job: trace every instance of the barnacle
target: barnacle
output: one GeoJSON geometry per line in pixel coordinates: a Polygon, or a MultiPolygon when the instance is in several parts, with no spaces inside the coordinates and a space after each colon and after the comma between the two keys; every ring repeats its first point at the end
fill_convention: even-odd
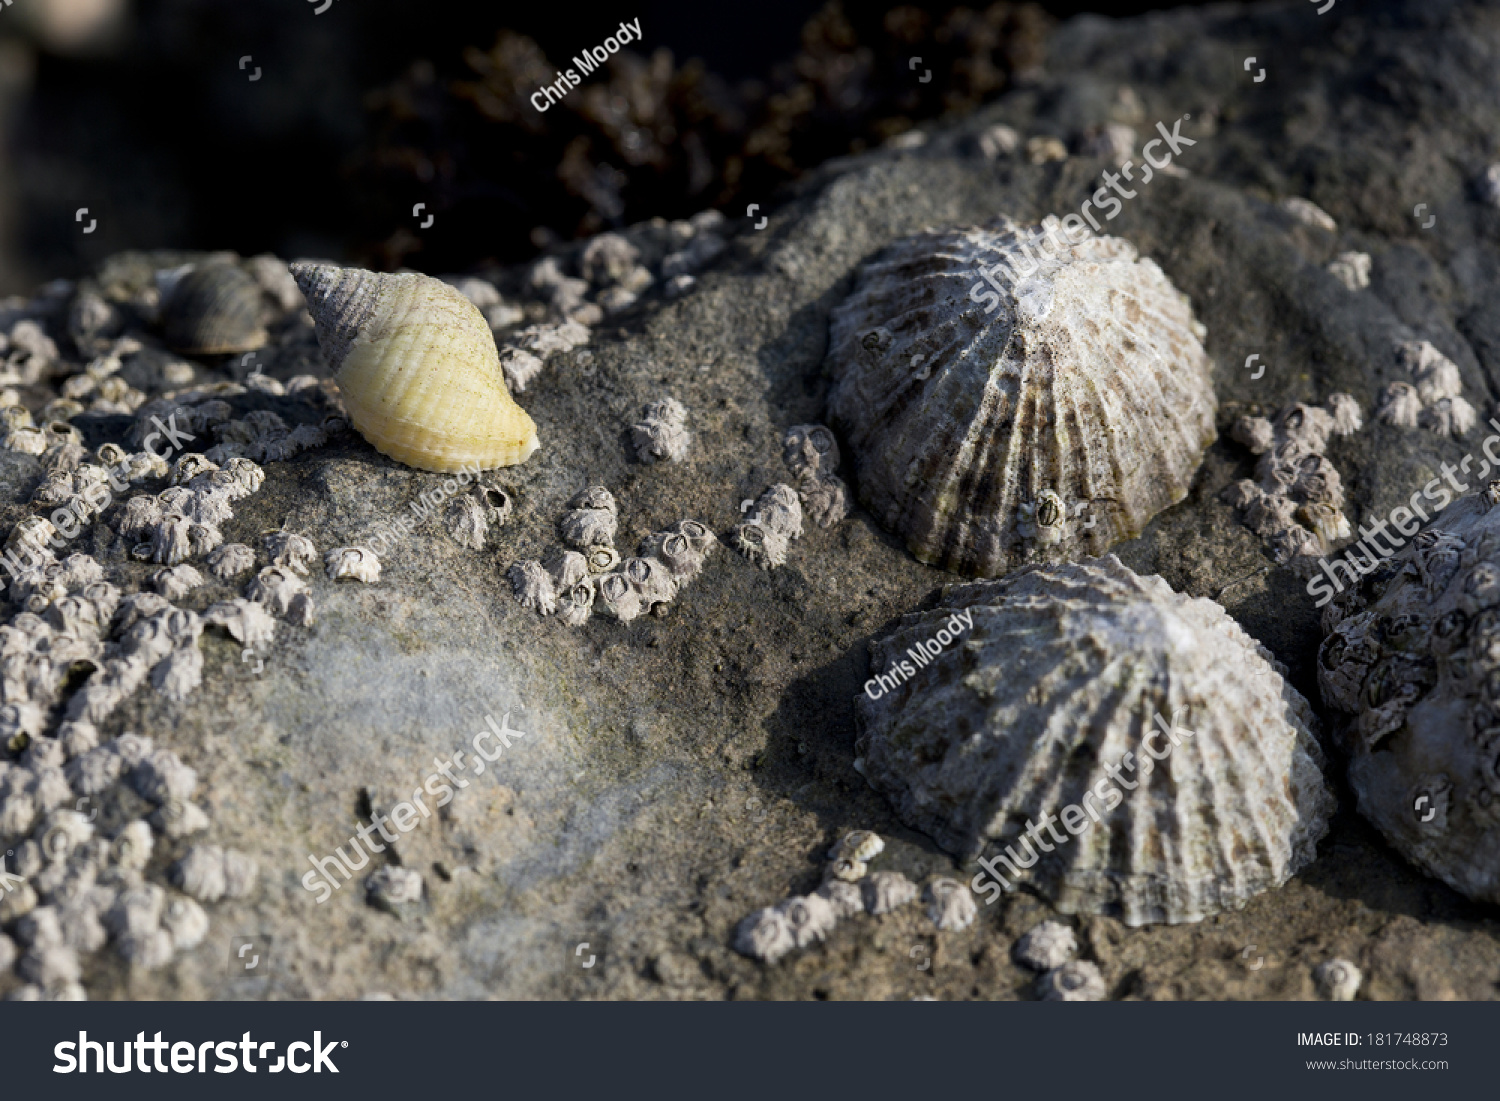
{"type": "Polygon", "coordinates": [[[905,905],[916,898],[917,888],[913,882],[898,872],[880,871],[871,874],[862,881],[861,885],[866,911],[873,915],[880,915],[905,905]]]}
{"type": "Polygon", "coordinates": [[[222,544],[206,556],[206,564],[210,573],[219,580],[228,581],[255,566],[255,554],[249,547],[238,543],[222,544]]]}
{"type": "Polygon", "coordinates": [[[156,591],[169,601],[177,601],[183,599],[189,592],[205,583],[204,578],[193,566],[183,564],[156,571],[151,578],[151,584],[156,591]]]}
{"type": "Polygon", "coordinates": [[[313,543],[306,536],[282,530],[262,533],[262,542],[272,566],[285,567],[304,576],[308,574],[309,566],[317,557],[317,551],[313,543]]]}
{"type": "Polygon", "coordinates": [[[686,429],[686,408],[672,397],[647,403],[643,411],[643,420],[631,426],[631,439],[639,460],[644,463],[652,463],[660,461],[679,462],[686,456],[691,439],[686,429]]]}
{"type": "Polygon", "coordinates": [[[363,582],[372,583],[379,580],[381,567],[377,556],[369,549],[362,547],[345,547],[329,551],[324,557],[326,572],[331,579],[351,578],[363,582]]]}
{"type": "Polygon", "coordinates": [[[1107,988],[1098,966],[1090,961],[1072,960],[1044,974],[1038,981],[1038,991],[1042,1001],[1102,1001],[1107,995],[1107,988]]]}
{"type": "Polygon", "coordinates": [[[275,566],[269,566],[262,569],[247,585],[244,594],[246,598],[263,604],[275,614],[283,616],[288,615],[292,602],[297,596],[306,594],[307,584],[290,570],[275,566]]]}
{"type": "Polygon", "coordinates": [[[972,894],[964,884],[951,878],[941,877],[928,883],[925,893],[928,904],[927,915],[939,930],[951,931],[962,930],[971,925],[977,916],[977,907],[972,894]]]}
{"type": "Polygon", "coordinates": [[[523,606],[544,616],[551,615],[556,609],[556,594],[552,578],[538,560],[530,559],[513,564],[508,571],[508,576],[511,581],[516,599],[523,606]]]}
{"type": "Polygon", "coordinates": [[[1055,921],[1044,921],[1031,929],[1018,940],[1013,950],[1014,957],[1018,963],[1037,971],[1051,971],[1063,966],[1077,950],[1077,941],[1072,928],[1055,921]]]}
{"type": "Polygon", "coordinates": [[[1346,959],[1332,958],[1318,965],[1314,971],[1314,977],[1320,991],[1327,1000],[1345,1002],[1354,1000],[1362,981],[1362,973],[1356,965],[1346,959]]]}

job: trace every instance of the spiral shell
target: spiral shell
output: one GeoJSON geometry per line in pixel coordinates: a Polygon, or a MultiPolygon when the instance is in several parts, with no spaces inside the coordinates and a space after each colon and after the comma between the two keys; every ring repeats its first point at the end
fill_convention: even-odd
{"type": "Polygon", "coordinates": [[[506,388],[491,330],[474,304],[447,283],[418,274],[383,274],[316,263],[296,263],[290,267],[308,302],[325,358],[334,371],[352,425],[383,455],[419,469],[443,472],[514,465],[525,461],[538,447],[535,423],[514,401],[506,388]]]}
{"type": "Polygon", "coordinates": [[[258,349],[268,341],[268,335],[260,320],[261,290],[254,280],[233,264],[211,263],[193,269],[177,280],[163,309],[162,319],[165,341],[173,350],[190,355],[239,353],[258,349]]]}
{"type": "Polygon", "coordinates": [[[1032,568],[1004,580],[951,587],[936,608],[906,616],[892,634],[872,644],[873,676],[857,699],[864,775],[894,802],[901,817],[951,851],[972,856],[994,842],[990,874],[1033,884],[1064,913],[1118,913],[1128,925],[1195,922],[1279,885],[1311,860],[1335,802],[1323,783],[1310,706],[1270,665],[1265,651],[1214,602],[1174,593],[1161,578],[1138,576],[1111,556],[1074,565],[1032,568]]]}
{"type": "Polygon", "coordinates": [[[859,497],[883,525],[902,536],[917,559],[967,576],[998,577],[1026,561],[1062,561],[1102,552],[1115,542],[1137,536],[1154,515],[1183,498],[1215,431],[1211,371],[1187,302],[1152,261],[1118,238],[1087,236],[1048,255],[1042,227],[1022,227],[1002,218],[986,226],[924,232],[902,239],[863,269],[853,294],[832,314],[828,363],[835,380],[828,407],[855,458],[859,497]]]}

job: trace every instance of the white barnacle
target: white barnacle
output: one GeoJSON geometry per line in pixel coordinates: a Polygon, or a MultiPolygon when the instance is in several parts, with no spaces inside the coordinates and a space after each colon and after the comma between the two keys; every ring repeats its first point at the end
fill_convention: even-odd
{"type": "Polygon", "coordinates": [[[824,940],[837,923],[838,918],[831,901],[814,893],[809,896],[798,896],[787,899],[776,908],[784,915],[791,932],[795,946],[800,948],[824,940]]]}
{"type": "Polygon", "coordinates": [[[46,989],[54,988],[67,983],[76,983],[82,974],[76,952],[63,945],[52,947],[35,948],[23,955],[16,965],[16,971],[21,977],[46,989]]]}
{"type": "Polygon", "coordinates": [[[195,646],[190,645],[175,649],[152,670],[151,678],[153,686],[169,699],[175,702],[183,702],[201,683],[204,660],[201,651],[195,646]]]}
{"type": "Polygon", "coordinates": [[[160,521],[163,514],[161,503],[156,497],[148,495],[138,495],[126,501],[118,520],[118,530],[123,537],[130,540],[149,539],[151,532],[160,521]]]}
{"type": "Polygon", "coordinates": [[[112,746],[98,746],[87,751],[74,759],[66,766],[65,773],[72,789],[79,795],[92,796],[104,791],[118,780],[124,768],[121,758],[112,746]]]}
{"type": "Polygon", "coordinates": [[[552,615],[556,608],[556,594],[552,578],[540,562],[534,559],[527,559],[514,564],[509,568],[508,573],[516,600],[523,606],[544,616],[552,615]]]}
{"type": "Polygon", "coordinates": [[[325,568],[329,577],[334,580],[349,578],[362,582],[371,583],[379,581],[381,565],[373,551],[363,547],[344,547],[329,551],[324,557],[325,568]]]}
{"type": "Polygon", "coordinates": [[[165,598],[171,601],[181,600],[193,590],[206,582],[197,569],[188,564],[181,564],[156,571],[150,578],[152,587],[165,598]]]}
{"type": "Polygon", "coordinates": [[[210,824],[209,817],[194,803],[167,802],[149,816],[148,821],[152,827],[169,839],[178,840],[206,830],[210,824]]]}
{"type": "Polygon", "coordinates": [[[665,398],[648,403],[643,411],[643,420],[631,426],[631,439],[639,460],[647,464],[662,461],[679,462],[686,457],[691,438],[685,427],[687,414],[686,408],[674,398],[665,398]]]}
{"type": "Polygon", "coordinates": [[[1358,401],[1350,395],[1342,392],[1335,392],[1330,395],[1325,404],[1334,422],[1333,429],[1334,435],[1347,436],[1362,428],[1362,412],[1358,401]]]}
{"type": "Polygon", "coordinates": [[[783,533],[768,528],[758,521],[750,521],[735,526],[731,532],[730,540],[734,547],[757,567],[764,570],[779,567],[785,563],[789,540],[783,533]]]}
{"type": "Polygon", "coordinates": [[[799,496],[794,488],[784,484],[776,484],[769,487],[757,500],[748,514],[748,520],[759,523],[768,530],[780,534],[788,540],[799,538],[802,534],[802,513],[799,496]]]}
{"type": "Polygon", "coordinates": [[[228,581],[255,566],[255,554],[248,546],[238,543],[228,543],[220,546],[209,553],[206,559],[206,564],[210,573],[219,580],[228,581]]]}
{"type": "Polygon", "coordinates": [[[1327,270],[1351,291],[1356,291],[1367,288],[1370,282],[1371,258],[1368,254],[1355,251],[1341,252],[1327,267],[1327,270]]]}
{"type": "Polygon", "coordinates": [[[1415,386],[1409,383],[1399,381],[1388,384],[1381,392],[1376,412],[1376,419],[1381,422],[1401,427],[1416,427],[1422,411],[1422,403],[1415,386]]]}
{"type": "Polygon", "coordinates": [[[175,951],[187,951],[201,943],[209,931],[210,923],[207,915],[199,904],[190,898],[176,897],[167,903],[162,918],[162,927],[171,937],[175,951]]]}
{"type": "Polygon", "coordinates": [[[832,907],[836,917],[840,919],[850,917],[864,912],[864,903],[862,891],[856,883],[844,881],[840,879],[826,879],[818,888],[815,894],[827,900],[832,907]]]}
{"type": "Polygon", "coordinates": [[[1419,426],[1441,435],[1457,438],[1463,436],[1477,424],[1477,412],[1463,397],[1440,398],[1422,411],[1418,418],[1419,426]]]}
{"type": "Polygon", "coordinates": [[[250,459],[242,457],[233,457],[222,468],[233,476],[239,488],[239,496],[247,496],[257,491],[262,486],[265,476],[263,469],[250,459]]]}
{"type": "Polygon", "coordinates": [[[309,564],[317,558],[317,552],[313,543],[306,536],[282,530],[262,533],[262,539],[271,565],[287,568],[305,576],[308,572],[309,564]]]}
{"type": "Polygon", "coordinates": [[[182,762],[175,752],[162,748],[156,748],[132,770],[131,781],[136,791],[144,798],[156,804],[165,803],[170,799],[189,800],[197,787],[197,772],[182,762]]]}
{"type": "Polygon", "coordinates": [[[569,626],[580,626],[587,621],[590,616],[595,596],[596,589],[593,577],[585,577],[561,594],[559,601],[559,618],[569,626]]]}
{"type": "Polygon", "coordinates": [[[227,630],[230,635],[244,646],[257,652],[263,652],[268,649],[274,638],[275,621],[262,604],[242,598],[213,604],[207,611],[204,618],[207,623],[227,630]]]}
{"type": "Polygon", "coordinates": [[[566,593],[588,577],[588,564],[585,556],[577,552],[555,547],[550,549],[543,561],[543,566],[553,580],[555,591],[560,594],[566,593]]]}
{"type": "Polygon", "coordinates": [[[120,603],[113,618],[113,633],[118,636],[123,636],[142,620],[153,617],[166,610],[171,606],[169,601],[159,594],[142,592],[125,597],[120,603]]]}
{"type": "Polygon", "coordinates": [[[868,867],[866,863],[847,857],[841,856],[830,861],[825,867],[825,879],[838,881],[853,884],[864,878],[868,871],[868,867]]]}
{"type": "Polygon", "coordinates": [[[1362,981],[1362,974],[1359,968],[1349,960],[1341,958],[1334,958],[1321,963],[1314,971],[1314,977],[1320,992],[1327,1000],[1345,1002],[1354,1000],[1362,981]]]}
{"type": "Polygon", "coordinates": [[[167,894],[160,886],[153,883],[144,883],[120,892],[103,916],[104,923],[118,938],[129,935],[144,936],[158,929],[167,894]]]}
{"type": "Polygon", "coordinates": [[[306,593],[306,583],[290,570],[275,565],[263,568],[247,585],[244,594],[247,599],[266,605],[274,614],[286,616],[295,597],[306,593]]]}
{"type": "Polygon", "coordinates": [[[850,507],[847,485],[839,477],[829,475],[803,480],[798,487],[799,499],[808,516],[821,528],[829,528],[841,522],[848,514],[850,507]]]}
{"type": "Polygon", "coordinates": [[[422,877],[416,870],[387,864],[370,875],[365,882],[368,902],[378,908],[391,909],[401,905],[420,901],[423,887],[422,877]]]}
{"type": "Polygon", "coordinates": [[[558,532],[564,541],[574,547],[586,550],[590,547],[613,544],[617,526],[617,515],[613,508],[581,507],[567,510],[559,520],[558,532]]]}
{"type": "Polygon", "coordinates": [[[165,515],[150,528],[148,541],[144,546],[144,556],[159,564],[178,565],[192,554],[190,528],[193,522],[186,516],[179,514],[165,515]]]}
{"type": "Polygon", "coordinates": [[[171,868],[171,880],[190,896],[202,902],[214,902],[226,895],[225,852],[218,845],[200,844],[195,846],[171,868]]]}
{"type": "Polygon", "coordinates": [[[1462,391],[1462,378],[1457,366],[1428,341],[1408,341],[1395,344],[1394,351],[1397,362],[1409,371],[1424,405],[1429,405],[1444,398],[1458,397],[1462,391]]]}
{"type": "Polygon", "coordinates": [[[464,494],[451,499],[444,512],[444,523],[451,536],[462,546],[471,549],[483,549],[488,531],[488,521],[485,509],[474,494],[464,494]]]}
{"type": "Polygon", "coordinates": [[[1038,981],[1038,991],[1042,1001],[1103,1001],[1107,995],[1107,989],[1102,975],[1097,965],[1087,960],[1072,960],[1044,974],[1038,981]]]}
{"type": "Polygon", "coordinates": [[[867,911],[874,916],[884,914],[912,901],[917,896],[917,886],[909,879],[898,872],[883,871],[873,873],[861,882],[867,911]]]}
{"type": "Polygon", "coordinates": [[[111,841],[109,849],[110,859],[120,867],[143,871],[150,858],[154,845],[152,829],[146,821],[137,819],[124,826],[111,841]]]}
{"type": "Polygon", "coordinates": [[[621,559],[617,551],[611,545],[603,544],[590,547],[584,552],[590,574],[597,576],[611,572],[619,566],[621,559]]]}
{"type": "Polygon", "coordinates": [[[667,603],[676,598],[679,587],[678,582],[666,565],[654,558],[637,557],[624,560],[621,571],[639,595],[643,606],[647,608],[659,603],[667,603]]]}
{"type": "Polygon", "coordinates": [[[1018,940],[1013,950],[1013,956],[1018,963],[1037,971],[1051,971],[1063,966],[1077,950],[1077,941],[1073,930],[1068,926],[1056,921],[1044,921],[1031,929],[1018,940]]]}
{"type": "Polygon", "coordinates": [[[651,534],[644,539],[637,550],[641,558],[653,558],[665,565],[679,584],[685,584],[696,576],[703,566],[703,555],[686,536],[676,531],[670,530],[651,534]]]}
{"type": "Polygon", "coordinates": [[[739,923],[735,933],[734,948],[743,955],[769,963],[775,963],[796,946],[795,937],[786,915],[775,907],[768,907],[749,915],[739,923]]]}
{"type": "Polygon", "coordinates": [[[69,721],[60,724],[56,735],[58,743],[62,746],[65,756],[70,760],[76,759],[99,745],[99,731],[91,722],[69,721]]]}
{"type": "Polygon", "coordinates": [[[598,596],[603,608],[622,623],[628,623],[647,610],[648,606],[644,603],[640,592],[623,573],[617,571],[603,575],[598,581],[598,596]]]}
{"type": "Polygon", "coordinates": [[[882,838],[875,831],[865,830],[855,830],[847,834],[829,850],[828,856],[830,860],[847,859],[867,863],[883,852],[885,846],[882,838]]]}
{"type": "Polygon", "coordinates": [[[1337,224],[1333,218],[1311,201],[1301,197],[1288,197],[1280,201],[1280,207],[1302,224],[1332,233],[1337,231],[1337,224]]]}
{"type": "Polygon", "coordinates": [[[201,454],[189,452],[180,456],[171,466],[170,482],[172,486],[184,486],[200,475],[219,470],[218,464],[211,462],[201,454]]]}

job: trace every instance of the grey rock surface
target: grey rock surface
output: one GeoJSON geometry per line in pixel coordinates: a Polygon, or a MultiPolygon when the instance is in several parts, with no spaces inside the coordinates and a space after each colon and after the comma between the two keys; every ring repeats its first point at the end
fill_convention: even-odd
{"type": "MultiPolygon", "coordinates": [[[[743,226],[680,298],[647,295],[594,330],[589,344],[554,354],[519,399],[537,423],[542,448],[525,465],[485,475],[515,502],[510,518],[476,551],[453,540],[437,507],[409,533],[382,545],[379,582],[336,585],[313,572],[311,626],[284,624],[259,670],[223,635],[203,636],[203,685],[182,704],[142,691],[112,716],[103,736],[141,730],[196,771],[213,843],[249,853],[260,873],[248,896],[207,904],[213,928],[197,947],[151,973],[99,956],[81,976],[91,998],[355,998],[375,990],[406,998],[1032,998],[1034,975],[1011,960],[1010,944],[1054,912],[1027,893],[984,906],[967,930],[937,933],[919,905],[848,919],[818,943],[767,967],[732,951],[733,929],[750,912],[817,889],[827,848],[852,828],[874,829],[888,842],[880,866],[916,881],[975,873],[902,824],[853,767],[854,698],[868,676],[867,642],[956,578],[921,565],[860,509],[827,530],[808,523],[776,571],[718,552],[662,618],[593,616],[579,628],[539,617],[513,600],[507,567],[547,551],[565,502],[586,485],[607,485],[619,503],[619,547],[692,516],[722,535],[741,520],[740,503],[791,477],[780,456],[788,427],[823,422],[828,319],[864,259],[917,228],[1071,214],[1099,185],[1105,157],[987,158],[976,138],[997,123],[1078,146],[1086,129],[1123,121],[1144,135],[1182,119],[1181,175],[1156,174],[1109,224],[1190,296],[1214,363],[1220,430],[1188,497],[1115,552],[1132,568],[1221,603],[1290,670],[1290,679],[1315,705],[1319,613],[1293,568],[1277,566],[1218,494],[1254,464],[1227,431],[1237,416],[1345,391],[1360,401],[1368,427],[1330,445],[1355,524],[1383,515],[1479,442],[1370,422],[1377,392],[1403,375],[1391,345],[1426,339],[1456,364],[1484,424],[1500,391],[1500,213],[1471,189],[1500,142],[1500,8],[1430,1],[1317,11],[1306,3],[1166,12],[1127,22],[1076,18],[1055,35],[1043,76],[917,147],[879,151],[824,166],[786,198],[762,233],[743,226]],[[436,810],[375,859],[420,873],[420,897],[381,910],[366,902],[367,865],[320,905],[301,879],[376,810],[387,814],[457,749],[467,753],[489,718],[523,734],[436,810]],[[628,435],[643,405],[668,391],[693,413],[693,447],[679,463],[641,464],[628,435]],[[1371,254],[1370,287],[1351,292],[1325,268],[1345,250],[1371,254]],[[233,943],[271,937],[269,970],[235,974],[233,943]],[[1276,204],[1300,195],[1335,218],[1336,232],[1304,224],[1276,204]],[[1241,66],[1253,54],[1272,74],[1257,85],[1241,66]],[[1252,352],[1269,368],[1258,381],[1241,365],[1252,352]],[[1438,217],[1427,231],[1411,216],[1418,202],[1438,217]]],[[[1243,909],[1190,926],[1129,929],[1109,916],[1078,921],[1080,953],[1098,965],[1111,998],[1314,998],[1313,965],[1336,955],[1359,965],[1368,998],[1494,998],[1500,973],[1497,915],[1405,865],[1355,813],[1338,763],[1329,769],[1345,806],[1309,870],[1243,909]]],[[[254,545],[264,530],[303,531],[318,548],[364,545],[445,479],[397,466],[348,433],[266,468],[266,482],[224,526],[225,541],[254,545]]],[[[35,457],[0,452],[0,520],[8,530],[43,473],[35,457]]],[[[267,351],[266,374],[326,373],[305,333],[267,351]]],[[[197,611],[236,593],[212,581],[183,599],[197,611]]],[[[155,881],[184,849],[162,846],[147,873],[155,881]]],[[[292,417],[296,400],[256,391],[255,399],[292,417]]],[[[507,295],[523,273],[487,274],[507,295]]],[[[144,387],[147,355],[124,371],[144,387]]]]}

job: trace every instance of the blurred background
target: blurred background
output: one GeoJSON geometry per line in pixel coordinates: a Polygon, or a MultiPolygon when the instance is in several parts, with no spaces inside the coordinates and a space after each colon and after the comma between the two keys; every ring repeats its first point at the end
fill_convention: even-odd
{"type": "Polygon", "coordinates": [[[79,276],[110,253],[130,248],[222,249],[332,258],[378,268],[450,272],[527,258],[548,242],[660,215],[670,218],[767,199],[779,186],[826,159],[881,143],[924,121],[967,110],[1028,79],[1044,63],[1047,35],[1057,21],[1087,10],[1120,17],[1171,4],[1055,1],[979,4],[786,1],[731,8],[686,0],[498,6],[427,0],[0,0],[0,294],[25,293],[47,279],[79,276]],[[636,19],[643,34],[544,114],[528,98],[585,50],[636,19]],[[909,67],[914,56],[935,78],[922,84],[909,67]]]}

